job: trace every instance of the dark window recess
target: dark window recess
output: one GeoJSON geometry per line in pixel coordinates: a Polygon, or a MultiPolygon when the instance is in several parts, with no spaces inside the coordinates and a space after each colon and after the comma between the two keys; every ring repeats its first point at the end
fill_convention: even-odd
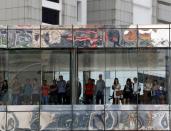
{"type": "Polygon", "coordinates": [[[51,9],[43,7],[42,7],[42,22],[50,24],[59,25],[59,12],[60,11],[51,9]]]}
{"type": "Polygon", "coordinates": [[[59,0],[46,0],[48,1],[55,2],[55,3],[59,3],[59,0]]]}

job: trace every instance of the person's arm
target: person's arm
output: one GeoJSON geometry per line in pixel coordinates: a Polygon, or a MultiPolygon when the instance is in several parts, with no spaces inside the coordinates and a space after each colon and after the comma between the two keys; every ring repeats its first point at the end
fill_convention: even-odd
{"type": "Polygon", "coordinates": [[[104,80],[103,83],[103,91],[106,87],[106,84],[104,80]]]}

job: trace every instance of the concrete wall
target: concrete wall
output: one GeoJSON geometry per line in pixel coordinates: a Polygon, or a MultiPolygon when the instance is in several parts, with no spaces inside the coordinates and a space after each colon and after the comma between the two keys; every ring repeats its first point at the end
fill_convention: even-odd
{"type": "Polygon", "coordinates": [[[41,0],[1,0],[0,9],[0,23],[3,24],[39,24],[41,23],[42,15],[41,9],[42,7],[41,0]]]}
{"type": "Polygon", "coordinates": [[[71,24],[77,23],[77,1],[75,0],[62,0],[62,24],[66,25],[71,24]]]}
{"type": "Polygon", "coordinates": [[[132,12],[133,8],[132,4],[132,0],[88,0],[87,3],[87,23],[90,24],[107,24],[124,25],[128,25],[132,23],[132,12]]]}

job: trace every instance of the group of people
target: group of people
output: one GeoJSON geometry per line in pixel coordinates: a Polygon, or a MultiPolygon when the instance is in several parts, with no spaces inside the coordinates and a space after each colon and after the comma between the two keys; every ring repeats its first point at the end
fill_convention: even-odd
{"type": "MultiPolygon", "coordinates": [[[[42,104],[46,104],[44,105],[51,104],[71,104],[71,93],[72,95],[71,85],[70,81],[66,81],[64,80],[62,75],[60,75],[58,80],[54,80],[53,79],[52,84],[49,85],[47,81],[48,80],[43,80],[42,83],[42,85],[40,84],[37,78],[31,79],[29,79],[29,78],[24,81],[26,82],[22,84],[18,78],[16,76],[10,84],[10,88],[8,88],[8,81],[6,80],[0,82],[0,104],[6,104],[8,101],[8,104],[17,105],[25,105],[35,104],[33,105],[42,104]]],[[[81,94],[81,84],[82,83],[78,82],[78,86],[77,93],[75,94],[77,98],[77,103],[79,103],[79,98],[81,94]]]]}
{"type": "MultiPolygon", "coordinates": [[[[63,77],[61,74],[58,81],[54,80],[53,79],[53,84],[49,86],[47,83],[47,80],[43,80],[43,84],[41,90],[42,88],[42,104],[71,104],[71,99],[72,101],[71,97],[72,95],[71,84],[70,80],[66,82],[63,78],[63,77]]],[[[77,104],[79,102],[79,98],[81,94],[81,84],[79,81],[78,83],[75,96],[77,100],[77,104]]]]}
{"type": "Polygon", "coordinates": [[[117,77],[116,79],[115,77],[114,82],[112,88],[114,91],[113,96],[114,102],[112,103],[117,104],[121,102],[125,104],[165,104],[166,102],[166,97],[167,91],[165,87],[163,82],[159,84],[158,80],[152,80],[148,78],[147,77],[144,83],[143,91],[143,95],[140,95],[141,88],[138,82],[138,80],[135,76],[135,78],[133,78],[133,83],[130,78],[128,78],[125,85],[123,90],[121,90],[121,86],[117,77]]]}
{"type": "MultiPolygon", "coordinates": [[[[5,104],[7,101],[11,100],[11,104],[15,105],[26,104],[46,104],[44,105],[51,104],[71,104],[72,96],[73,90],[72,92],[71,84],[70,80],[66,81],[64,80],[62,75],[60,75],[58,79],[59,80],[53,80],[52,84],[50,86],[47,81],[48,80],[43,80],[41,86],[39,83],[37,79],[35,78],[31,80],[30,79],[26,79],[24,85],[21,85],[20,80],[19,82],[18,78],[14,78],[10,88],[8,88],[8,81],[6,80],[0,82],[0,105],[1,103],[5,104]]],[[[129,78],[127,79],[123,89],[121,89],[121,85],[118,78],[114,78],[114,80],[112,86],[113,93],[112,97],[113,101],[113,104],[121,104],[119,103],[126,104],[164,104],[166,103],[166,99],[167,91],[165,87],[164,83],[157,80],[153,80],[149,78],[146,78],[143,89],[143,95],[140,95],[141,88],[139,84],[138,79],[135,77],[133,81],[129,78]]],[[[88,80],[86,84],[84,85],[83,90],[83,99],[82,103],[87,104],[104,104],[104,97],[106,85],[104,80],[102,74],[99,74],[99,78],[95,83],[95,80],[90,78],[88,80]]],[[[80,98],[82,90],[81,84],[78,80],[75,91],[74,96],[76,100],[76,104],[80,104],[80,98]]]]}
{"type": "MultiPolygon", "coordinates": [[[[135,77],[134,76],[133,81],[129,78],[127,79],[125,84],[123,90],[121,89],[121,85],[118,78],[115,78],[112,85],[113,95],[112,94],[113,104],[164,104],[166,103],[166,99],[167,91],[165,87],[163,82],[159,83],[158,80],[152,80],[148,78],[145,80],[143,90],[143,95],[140,95],[141,89],[140,85],[137,78],[135,77]]],[[[104,100],[105,86],[106,88],[105,82],[102,78],[102,77],[101,73],[99,76],[99,80],[95,83],[94,79],[89,78],[87,83],[84,88],[84,92],[85,104],[94,104],[92,103],[100,104],[104,104],[104,100]],[[95,102],[93,102],[94,100],[94,96],[95,98],[95,102]]]]}

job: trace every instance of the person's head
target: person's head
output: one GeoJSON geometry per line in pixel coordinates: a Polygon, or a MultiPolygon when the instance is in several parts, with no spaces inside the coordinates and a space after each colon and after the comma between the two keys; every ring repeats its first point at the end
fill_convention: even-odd
{"type": "Polygon", "coordinates": [[[131,85],[131,83],[132,83],[130,78],[128,78],[126,82],[127,85],[131,85]]]}
{"type": "Polygon", "coordinates": [[[119,83],[119,82],[118,78],[115,78],[114,81],[114,85],[120,84],[119,83]]]}
{"type": "Polygon", "coordinates": [[[56,85],[56,80],[54,78],[53,83],[53,85],[56,85]]]}
{"type": "Polygon", "coordinates": [[[6,80],[4,80],[3,83],[4,85],[8,85],[8,81],[6,80]]]}
{"type": "Polygon", "coordinates": [[[133,79],[135,84],[136,82],[137,84],[138,79],[135,77],[133,79]]]}
{"type": "Polygon", "coordinates": [[[30,79],[26,79],[26,83],[29,84],[30,83],[30,79]]]}
{"type": "Polygon", "coordinates": [[[88,84],[91,84],[92,83],[92,79],[90,77],[88,80],[88,84]]]}
{"type": "Polygon", "coordinates": [[[156,80],[154,80],[153,83],[154,85],[158,85],[158,81],[156,80]]]}
{"type": "Polygon", "coordinates": [[[59,77],[60,82],[61,81],[63,80],[63,76],[61,74],[59,77]]]}
{"type": "Polygon", "coordinates": [[[102,74],[99,74],[99,80],[102,80],[102,74]]]}
{"type": "Polygon", "coordinates": [[[43,80],[43,85],[46,85],[47,84],[47,80],[43,80]]]}
{"type": "Polygon", "coordinates": [[[91,79],[93,85],[94,83],[95,85],[95,79],[91,79]]]}

